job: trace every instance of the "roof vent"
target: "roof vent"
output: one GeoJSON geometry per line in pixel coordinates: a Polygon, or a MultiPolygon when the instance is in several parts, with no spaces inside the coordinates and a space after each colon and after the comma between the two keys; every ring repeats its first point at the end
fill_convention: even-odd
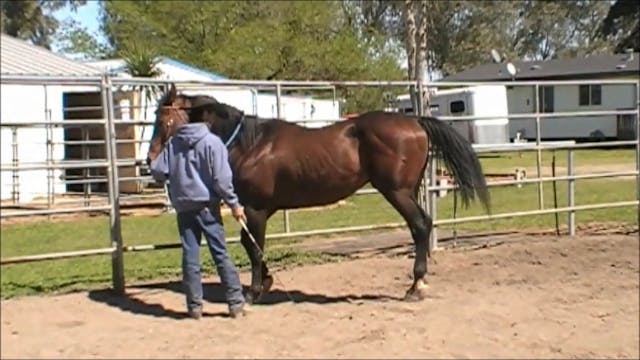
{"type": "Polygon", "coordinates": [[[541,69],[541,66],[536,64],[535,64],[531,66],[530,69],[531,70],[537,70],[541,69]]]}
{"type": "Polygon", "coordinates": [[[633,60],[634,58],[634,49],[632,48],[627,48],[625,51],[626,55],[627,53],[627,59],[626,57],[625,61],[629,62],[633,60]]]}
{"type": "Polygon", "coordinates": [[[626,68],[626,64],[618,64],[617,66],[616,64],[616,69],[624,69],[626,68]]]}

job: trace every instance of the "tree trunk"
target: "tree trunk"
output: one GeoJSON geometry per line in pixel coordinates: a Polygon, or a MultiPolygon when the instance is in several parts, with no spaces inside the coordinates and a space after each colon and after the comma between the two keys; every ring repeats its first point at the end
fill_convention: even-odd
{"type": "MultiPolygon", "coordinates": [[[[416,36],[417,37],[416,42],[418,46],[417,57],[415,67],[415,78],[419,83],[424,82],[424,74],[428,67],[427,60],[427,38],[429,22],[428,3],[427,1],[423,0],[420,4],[419,24],[416,36]]],[[[426,88],[422,88],[421,101],[418,105],[421,110],[422,115],[430,115],[429,106],[429,94],[426,88]]]]}
{"type": "MultiPolygon", "coordinates": [[[[423,0],[418,5],[416,0],[405,0],[403,13],[406,27],[405,40],[407,55],[408,75],[408,79],[416,81],[419,83],[424,81],[424,75],[427,63],[427,49],[428,9],[428,2],[423,0]]],[[[412,86],[410,89],[410,93],[413,106],[413,114],[429,115],[429,107],[428,92],[423,89],[422,96],[417,96],[420,89],[412,86]]]]}
{"type": "MultiPolygon", "coordinates": [[[[415,4],[413,0],[405,0],[403,12],[405,23],[405,42],[407,55],[408,75],[408,80],[416,80],[416,72],[417,52],[418,52],[416,40],[417,31],[416,22],[416,13],[414,4],[415,4]]],[[[413,105],[413,113],[418,114],[417,107],[416,88],[411,85],[410,90],[411,101],[413,105]]]]}

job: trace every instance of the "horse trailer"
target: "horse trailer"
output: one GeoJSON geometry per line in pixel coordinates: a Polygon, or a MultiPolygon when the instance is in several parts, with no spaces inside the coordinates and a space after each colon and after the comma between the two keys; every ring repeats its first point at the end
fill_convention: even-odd
{"type": "MultiPolygon", "coordinates": [[[[509,142],[509,128],[508,109],[506,87],[499,85],[485,85],[436,91],[432,92],[430,96],[430,111],[432,116],[437,117],[474,116],[491,118],[474,120],[445,120],[452,126],[466,139],[474,144],[500,144],[509,142]]],[[[413,114],[413,107],[409,93],[396,97],[396,110],[403,113],[413,114]]]]}

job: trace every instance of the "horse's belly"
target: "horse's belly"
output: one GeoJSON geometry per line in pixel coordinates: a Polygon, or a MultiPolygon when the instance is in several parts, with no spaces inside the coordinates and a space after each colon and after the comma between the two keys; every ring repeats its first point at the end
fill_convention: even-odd
{"type": "Polygon", "coordinates": [[[351,195],[360,188],[360,186],[356,187],[347,188],[344,187],[340,188],[335,188],[317,187],[313,189],[300,189],[290,188],[282,192],[287,194],[285,195],[273,197],[278,200],[277,201],[279,208],[296,208],[327,205],[332,204],[351,195]]]}
{"type": "Polygon", "coordinates": [[[303,176],[284,178],[277,182],[274,197],[278,202],[280,207],[294,208],[326,205],[334,203],[351,195],[366,183],[365,177],[362,174],[355,172],[348,174],[327,174],[319,176],[303,176]]]}

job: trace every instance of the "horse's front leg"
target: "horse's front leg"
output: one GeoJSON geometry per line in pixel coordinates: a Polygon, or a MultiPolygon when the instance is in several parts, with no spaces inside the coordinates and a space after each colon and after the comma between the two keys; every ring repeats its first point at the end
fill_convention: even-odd
{"type": "Polygon", "coordinates": [[[244,210],[247,218],[247,227],[256,242],[254,242],[244,229],[241,234],[241,242],[246,251],[251,263],[251,285],[245,296],[246,301],[251,304],[258,301],[261,295],[265,292],[269,291],[273,283],[273,278],[269,274],[268,269],[264,260],[264,252],[265,235],[267,215],[265,211],[257,211],[248,207],[244,210]]]}

